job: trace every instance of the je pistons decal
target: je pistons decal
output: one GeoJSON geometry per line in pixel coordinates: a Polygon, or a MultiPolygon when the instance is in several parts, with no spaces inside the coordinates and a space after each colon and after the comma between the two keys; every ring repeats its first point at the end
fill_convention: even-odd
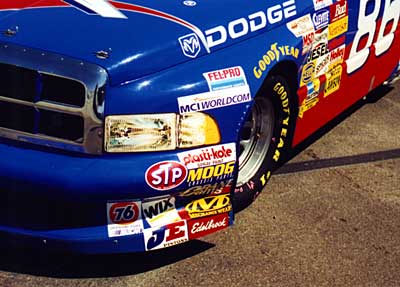
{"type": "Polygon", "coordinates": [[[145,229],[144,232],[144,240],[146,251],[159,249],[164,248],[175,245],[185,242],[189,240],[188,234],[187,225],[186,221],[181,221],[173,223],[164,226],[159,228],[145,229]]]}
{"type": "Polygon", "coordinates": [[[148,168],[145,174],[145,179],[147,184],[154,189],[162,191],[172,189],[178,186],[184,182],[186,178],[187,174],[187,170],[185,166],[178,162],[172,161],[166,161],[160,162],[155,164],[148,168]]]}

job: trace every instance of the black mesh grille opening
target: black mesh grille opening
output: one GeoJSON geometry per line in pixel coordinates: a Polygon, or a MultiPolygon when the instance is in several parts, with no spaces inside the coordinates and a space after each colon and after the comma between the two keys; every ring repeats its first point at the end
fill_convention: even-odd
{"type": "Polygon", "coordinates": [[[36,91],[38,73],[35,71],[11,65],[4,64],[0,64],[0,96],[4,97],[17,99],[26,101],[33,102],[35,97],[36,91]]]}
{"type": "Polygon", "coordinates": [[[34,127],[35,109],[32,107],[5,102],[0,102],[0,127],[31,133],[35,132],[34,131],[34,127]]]}
{"type": "Polygon", "coordinates": [[[47,101],[59,103],[66,104],[79,107],[83,107],[85,103],[85,97],[86,91],[84,85],[77,81],[51,75],[41,74],[42,92],[40,98],[47,101]]]}
{"type": "Polygon", "coordinates": [[[52,111],[40,110],[40,114],[39,133],[54,137],[60,138],[77,142],[82,142],[84,134],[84,120],[79,116],[60,113],[52,111]]]}

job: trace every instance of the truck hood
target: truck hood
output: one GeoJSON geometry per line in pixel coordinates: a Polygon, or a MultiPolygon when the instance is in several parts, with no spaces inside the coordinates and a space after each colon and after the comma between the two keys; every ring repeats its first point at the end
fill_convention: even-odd
{"type": "Polygon", "coordinates": [[[194,1],[134,0],[109,1],[101,0],[2,0],[0,4],[0,41],[43,50],[79,59],[102,66],[108,71],[112,84],[118,84],[144,76],[202,56],[272,28],[272,26],[285,23],[285,17],[273,24],[268,23],[273,14],[266,11],[273,6],[276,12],[291,7],[291,14],[280,13],[288,19],[297,15],[296,0],[286,0],[290,5],[283,5],[281,0],[261,0],[250,1],[234,0],[216,1],[198,0],[194,1]],[[234,28],[236,34],[234,39],[229,32],[228,23],[238,19],[234,28]],[[252,32],[254,24],[259,28],[252,32]],[[266,22],[264,26],[263,24],[264,14],[266,22]]]}

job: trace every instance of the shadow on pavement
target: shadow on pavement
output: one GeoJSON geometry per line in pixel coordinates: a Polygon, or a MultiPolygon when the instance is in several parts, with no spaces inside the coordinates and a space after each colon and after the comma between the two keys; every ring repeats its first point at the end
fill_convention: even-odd
{"type": "Polygon", "coordinates": [[[178,246],[171,247],[166,249],[145,253],[114,254],[108,255],[86,255],[66,253],[44,253],[43,250],[28,250],[16,249],[0,250],[1,254],[0,259],[0,269],[1,271],[38,276],[43,276],[55,278],[94,278],[111,277],[133,275],[153,270],[165,266],[169,265],[204,252],[214,247],[216,245],[198,240],[194,240],[178,246]]]}
{"type": "Polygon", "coordinates": [[[363,154],[351,156],[340,157],[325,159],[319,159],[307,161],[286,164],[276,171],[276,174],[285,174],[313,170],[326,168],[343,166],[357,164],[386,160],[400,158],[400,149],[392,149],[394,150],[389,150],[363,154]]]}

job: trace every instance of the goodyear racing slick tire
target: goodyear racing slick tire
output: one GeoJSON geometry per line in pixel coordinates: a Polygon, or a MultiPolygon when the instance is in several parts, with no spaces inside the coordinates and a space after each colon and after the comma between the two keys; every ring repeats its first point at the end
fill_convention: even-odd
{"type": "Polygon", "coordinates": [[[291,123],[290,112],[290,88],[288,83],[283,76],[272,76],[267,79],[255,98],[253,107],[240,133],[239,170],[237,182],[233,199],[233,205],[236,212],[241,211],[253,202],[262,190],[270,178],[272,172],[277,166],[285,150],[289,144],[289,128],[291,123]]]}

